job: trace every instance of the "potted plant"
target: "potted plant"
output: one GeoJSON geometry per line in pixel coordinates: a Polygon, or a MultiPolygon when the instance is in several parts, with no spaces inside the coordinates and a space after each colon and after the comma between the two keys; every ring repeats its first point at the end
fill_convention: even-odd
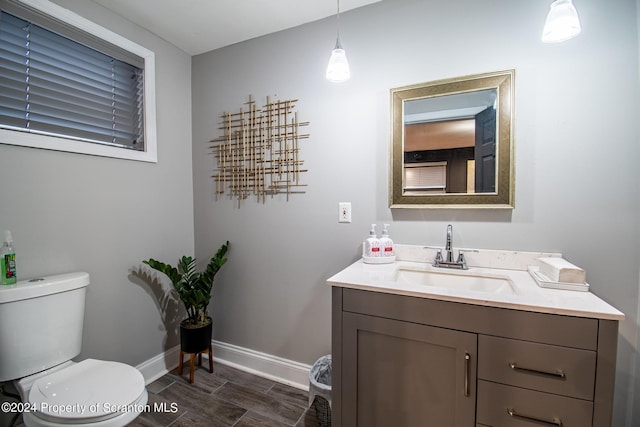
{"type": "Polygon", "coordinates": [[[199,353],[210,348],[212,335],[212,320],[206,311],[212,297],[211,293],[215,276],[219,270],[227,261],[226,255],[229,247],[229,241],[222,244],[215,254],[209,261],[204,271],[197,271],[197,260],[189,256],[184,256],[179,259],[175,267],[151,258],[142,262],[167,276],[171,282],[174,290],[186,309],[187,316],[180,324],[180,335],[181,351],[185,353],[199,353]]]}

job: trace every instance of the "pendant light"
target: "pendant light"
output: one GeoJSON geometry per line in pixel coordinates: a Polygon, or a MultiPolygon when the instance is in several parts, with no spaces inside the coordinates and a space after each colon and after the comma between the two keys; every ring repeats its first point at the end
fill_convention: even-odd
{"type": "Polygon", "coordinates": [[[339,26],[339,15],[340,11],[339,4],[339,0],[337,0],[337,37],[335,47],[332,52],[326,72],[326,79],[332,82],[343,82],[350,79],[350,72],[348,63],[345,52],[340,43],[339,26]]]}
{"type": "Polygon", "coordinates": [[[542,35],[542,41],[548,43],[561,42],[572,38],[578,35],[581,31],[581,27],[577,12],[571,0],[555,0],[551,5],[550,10],[547,16],[542,35]]]}

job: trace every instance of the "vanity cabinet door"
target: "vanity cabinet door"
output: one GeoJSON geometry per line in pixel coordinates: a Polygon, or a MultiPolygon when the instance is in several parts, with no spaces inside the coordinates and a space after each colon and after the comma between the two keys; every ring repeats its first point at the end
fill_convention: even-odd
{"type": "Polygon", "coordinates": [[[353,313],[343,313],[342,356],[342,426],[374,427],[379,426],[467,427],[475,425],[477,334],[353,313]]]}

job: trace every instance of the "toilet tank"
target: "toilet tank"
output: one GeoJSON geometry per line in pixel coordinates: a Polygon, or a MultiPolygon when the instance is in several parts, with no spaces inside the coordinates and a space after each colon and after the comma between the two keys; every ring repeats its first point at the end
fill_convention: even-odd
{"type": "Polygon", "coordinates": [[[17,282],[15,285],[0,285],[0,382],[21,378],[50,368],[71,359],[79,354],[81,350],[86,288],[89,283],[89,273],[76,272],[17,282]]]}

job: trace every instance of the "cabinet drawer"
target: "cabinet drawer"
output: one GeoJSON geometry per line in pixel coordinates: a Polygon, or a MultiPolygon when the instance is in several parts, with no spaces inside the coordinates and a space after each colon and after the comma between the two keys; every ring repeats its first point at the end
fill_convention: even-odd
{"type": "Polygon", "coordinates": [[[480,335],[478,341],[479,345],[478,378],[500,383],[587,400],[593,400],[596,364],[596,352],[531,342],[480,335]]]}
{"type": "Polygon", "coordinates": [[[499,384],[479,380],[477,391],[477,424],[495,427],[538,427],[542,426],[557,427],[583,427],[592,425],[592,416],[593,406],[592,402],[499,384]]]}

